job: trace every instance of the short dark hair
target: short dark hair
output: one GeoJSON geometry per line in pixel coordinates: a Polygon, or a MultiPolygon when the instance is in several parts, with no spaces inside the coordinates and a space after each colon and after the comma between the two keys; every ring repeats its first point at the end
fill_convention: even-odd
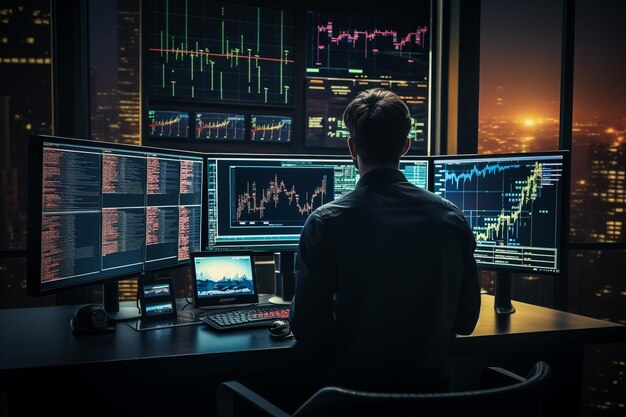
{"type": "Polygon", "coordinates": [[[351,137],[355,141],[358,155],[365,163],[372,164],[394,163],[400,159],[403,147],[411,126],[411,120],[408,107],[395,93],[381,88],[376,88],[363,91],[348,105],[343,114],[343,119],[351,137]]]}

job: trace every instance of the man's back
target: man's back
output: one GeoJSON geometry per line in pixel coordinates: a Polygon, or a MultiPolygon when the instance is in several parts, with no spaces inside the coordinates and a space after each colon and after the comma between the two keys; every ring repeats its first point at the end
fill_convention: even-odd
{"type": "Polygon", "coordinates": [[[435,389],[445,383],[449,339],[454,333],[465,334],[472,332],[476,322],[480,305],[479,285],[473,251],[475,246],[474,239],[461,212],[444,199],[411,185],[398,170],[380,169],[365,174],[354,192],[320,208],[309,217],[302,235],[296,268],[297,284],[292,310],[291,325],[299,344],[326,350],[329,382],[357,388],[380,389],[435,389]]]}

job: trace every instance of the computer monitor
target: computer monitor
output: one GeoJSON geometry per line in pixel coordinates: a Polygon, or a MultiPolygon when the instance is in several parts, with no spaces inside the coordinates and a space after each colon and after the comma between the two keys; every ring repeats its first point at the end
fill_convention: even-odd
{"type": "Polygon", "coordinates": [[[29,197],[28,248],[29,252],[28,275],[28,292],[32,295],[42,295],[140,275],[146,272],[189,265],[190,253],[201,249],[202,204],[204,163],[203,154],[46,136],[32,136],[29,145],[29,197]]]}
{"type": "Polygon", "coordinates": [[[307,145],[331,148],[341,148],[349,135],[342,118],[342,114],[347,105],[361,91],[373,88],[384,88],[394,92],[403,99],[408,106],[413,120],[409,136],[412,141],[411,152],[426,154],[429,129],[429,109],[431,70],[431,44],[432,36],[430,0],[419,0],[412,3],[410,7],[386,8],[383,13],[364,7],[353,7],[342,12],[321,10],[309,11],[306,16],[306,107],[305,117],[307,145]]]}
{"type": "Polygon", "coordinates": [[[144,1],[142,9],[143,42],[143,91],[152,98],[160,97],[169,100],[190,100],[196,102],[245,103],[291,106],[294,102],[294,35],[295,13],[291,10],[215,1],[197,0],[183,1],[144,1]]]}
{"type": "MultiPolygon", "coordinates": [[[[208,232],[206,250],[250,250],[259,252],[296,251],[303,224],[311,212],[322,205],[338,198],[353,190],[359,178],[359,174],[351,158],[336,156],[302,155],[236,155],[232,156],[208,156],[206,164],[207,174],[207,224],[208,232]]],[[[403,157],[399,166],[411,183],[426,189],[428,182],[428,160],[424,157],[403,157]]]]}
{"type": "Polygon", "coordinates": [[[189,116],[190,118],[189,112],[176,111],[156,109],[150,109],[148,112],[148,134],[150,138],[188,138],[190,125],[189,116]]]}
{"type": "Polygon", "coordinates": [[[565,192],[568,188],[568,154],[564,151],[508,155],[461,155],[445,157],[437,157],[432,160],[434,192],[452,202],[462,210],[474,234],[477,244],[475,258],[480,268],[493,271],[557,274],[562,271],[562,256],[567,237],[567,200],[565,192]]]}

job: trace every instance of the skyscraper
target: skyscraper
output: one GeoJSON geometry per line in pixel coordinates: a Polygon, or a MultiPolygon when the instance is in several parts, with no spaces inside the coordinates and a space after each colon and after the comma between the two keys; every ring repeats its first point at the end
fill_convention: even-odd
{"type": "Polygon", "coordinates": [[[608,144],[601,142],[591,144],[589,148],[589,168],[590,176],[589,181],[588,206],[590,210],[587,214],[597,213],[590,217],[589,233],[591,240],[599,242],[614,242],[623,240],[626,235],[624,227],[626,223],[626,143],[621,139],[608,144]]]}
{"type": "Polygon", "coordinates": [[[140,90],[139,63],[140,56],[139,43],[139,2],[127,0],[118,0],[117,23],[119,47],[118,56],[118,83],[120,128],[119,133],[119,138],[115,138],[115,141],[132,144],[140,144],[140,99],[139,94],[140,90]]]}

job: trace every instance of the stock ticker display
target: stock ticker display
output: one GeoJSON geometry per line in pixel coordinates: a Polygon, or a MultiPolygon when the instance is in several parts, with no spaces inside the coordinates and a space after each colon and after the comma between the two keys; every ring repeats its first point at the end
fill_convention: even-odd
{"type": "Polygon", "coordinates": [[[560,259],[561,207],[564,162],[562,155],[443,159],[434,161],[434,191],[458,206],[463,211],[477,242],[475,257],[478,263],[486,266],[510,268],[541,272],[558,272],[560,259]]]}
{"type": "MultiPolygon", "coordinates": [[[[359,179],[359,174],[351,159],[309,159],[305,157],[286,156],[282,159],[256,158],[252,157],[207,159],[207,176],[208,250],[244,249],[249,250],[276,250],[280,248],[296,248],[303,225],[310,213],[322,205],[341,197],[354,189],[359,179]]],[[[410,182],[423,188],[427,188],[428,164],[426,160],[408,160],[401,161],[400,168],[410,182]]]]}
{"type": "Polygon", "coordinates": [[[294,71],[293,46],[294,15],[292,11],[219,2],[195,0],[180,1],[160,0],[149,3],[146,38],[146,48],[147,69],[144,73],[148,78],[146,85],[150,95],[175,98],[196,99],[202,101],[220,101],[280,104],[292,104],[294,71]]]}
{"type": "Polygon", "coordinates": [[[430,13],[428,2],[417,2],[412,14],[414,18],[393,18],[355,14],[347,15],[313,12],[307,13],[306,94],[306,143],[313,146],[343,147],[349,134],[342,120],[342,113],[349,102],[360,92],[366,89],[380,87],[392,90],[405,101],[409,108],[413,122],[410,135],[413,150],[425,151],[428,131],[428,105],[430,58],[430,35],[429,31],[430,13]]]}
{"type": "Polygon", "coordinates": [[[197,113],[195,121],[196,123],[196,139],[210,139],[232,141],[244,141],[246,129],[245,127],[245,116],[241,114],[209,113],[197,113]]]}
{"type": "Polygon", "coordinates": [[[251,130],[250,132],[252,141],[269,142],[277,142],[286,143],[291,142],[292,122],[292,118],[287,116],[261,115],[251,115],[251,130]]]}
{"type": "Polygon", "coordinates": [[[143,271],[149,269],[170,266],[188,262],[190,252],[200,248],[203,160],[199,157],[113,148],[69,144],[45,143],[43,149],[41,235],[41,285],[49,289],[72,284],[143,271]]]}
{"type": "Polygon", "coordinates": [[[154,138],[188,138],[190,125],[189,122],[189,112],[184,112],[150,109],[152,110],[148,110],[148,119],[149,137],[154,138]]]}

